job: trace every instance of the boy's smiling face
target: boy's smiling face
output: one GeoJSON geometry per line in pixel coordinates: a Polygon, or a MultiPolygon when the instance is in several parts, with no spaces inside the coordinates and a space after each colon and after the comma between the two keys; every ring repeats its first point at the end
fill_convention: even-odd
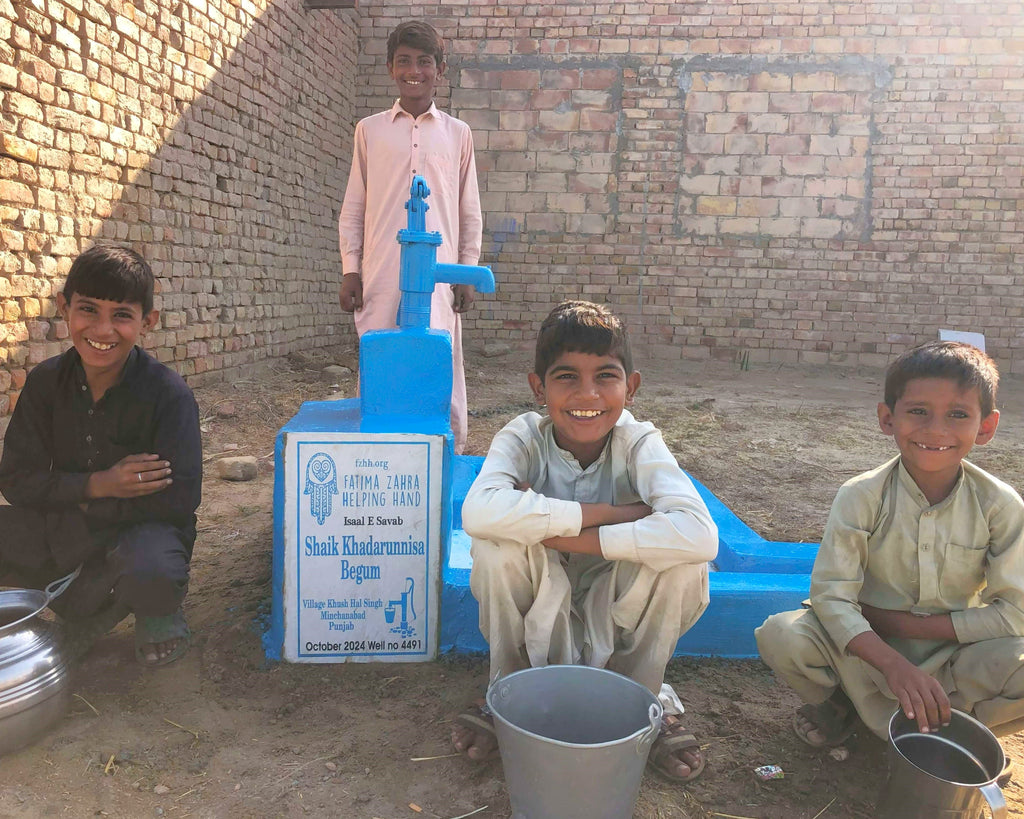
{"type": "Polygon", "coordinates": [[[529,381],[538,402],[546,405],[554,426],[555,439],[558,446],[572,453],[584,468],[595,461],[603,449],[608,436],[619,419],[625,406],[630,405],[640,384],[640,373],[627,374],[621,361],[616,356],[577,352],[565,352],[556,358],[542,378],[535,373],[529,373],[529,381]]]}
{"type": "Polygon", "coordinates": [[[399,94],[401,107],[414,116],[418,116],[428,110],[433,100],[435,89],[444,72],[445,63],[437,64],[434,55],[407,45],[400,45],[395,50],[392,61],[388,63],[389,74],[396,84],[399,94]]]}
{"type": "Polygon", "coordinates": [[[909,380],[892,410],[883,402],[878,405],[879,424],[883,432],[894,437],[904,465],[932,504],[937,503],[951,491],[959,474],[960,464],[974,445],[987,443],[995,435],[1000,413],[995,409],[983,418],[979,393],[976,387],[962,388],[955,379],[936,377],[922,377],[909,380]]]}
{"type": "Polygon", "coordinates": [[[58,294],[58,307],[67,324],[71,340],[79,354],[90,386],[95,387],[100,384],[108,386],[116,380],[135,344],[156,322],[159,312],[154,310],[146,314],[139,303],[115,301],[85,296],[75,291],[69,303],[62,293],[58,294]]]}

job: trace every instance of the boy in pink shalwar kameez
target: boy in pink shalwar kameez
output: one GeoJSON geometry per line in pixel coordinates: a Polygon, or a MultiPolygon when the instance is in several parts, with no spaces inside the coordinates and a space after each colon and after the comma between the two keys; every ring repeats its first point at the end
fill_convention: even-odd
{"type": "MultiPolygon", "coordinates": [[[[343,272],[340,294],[341,310],[354,314],[357,332],[394,328],[400,299],[399,280],[400,248],[395,236],[408,223],[405,208],[414,174],[423,176],[431,192],[426,220],[427,230],[440,232],[444,243],[437,249],[437,262],[478,265],[482,238],[482,221],[471,130],[465,123],[437,109],[432,98],[445,69],[443,42],[435,29],[425,22],[413,21],[400,24],[387,39],[387,67],[400,95],[391,109],[363,119],[356,125],[352,166],[339,219],[339,232],[343,272]]],[[[438,283],[432,299],[431,328],[448,330],[453,343],[453,385],[451,419],[456,453],[464,451],[467,432],[467,406],[460,315],[473,304],[473,286],[438,283]]]]}

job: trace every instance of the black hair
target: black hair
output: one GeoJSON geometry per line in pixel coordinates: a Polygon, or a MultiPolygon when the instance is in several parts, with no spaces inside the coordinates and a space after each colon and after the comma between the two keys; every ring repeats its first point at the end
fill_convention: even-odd
{"type": "Polygon", "coordinates": [[[153,310],[154,278],[148,263],[135,251],[124,247],[108,245],[95,245],[78,256],[73,262],[63,289],[64,298],[69,304],[74,293],[87,297],[141,305],[144,316],[153,310]]]}
{"type": "Polygon", "coordinates": [[[389,66],[393,63],[395,51],[401,46],[407,46],[430,54],[434,57],[436,65],[439,69],[444,60],[444,46],[442,37],[435,28],[425,21],[414,20],[401,23],[391,32],[387,40],[387,54],[386,61],[389,66]]]}
{"type": "Polygon", "coordinates": [[[945,341],[932,341],[913,348],[900,355],[887,369],[885,378],[884,401],[890,410],[894,410],[896,402],[901,398],[909,381],[919,378],[943,378],[955,381],[962,390],[978,388],[982,418],[988,416],[995,408],[999,379],[997,367],[991,358],[978,348],[961,342],[945,341]]]}
{"type": "Polygon", "coordinates": [[[584,301],[564,301],[552,310],[541,325],[536,346],[534,372],[543,380],[548,369],[561,354],[568,352],[580,352],[601,355],[609,355],[619,359],[627,375],[633,373],[633,364],[626,328],[620,319],[606,306],[584,301]]]}

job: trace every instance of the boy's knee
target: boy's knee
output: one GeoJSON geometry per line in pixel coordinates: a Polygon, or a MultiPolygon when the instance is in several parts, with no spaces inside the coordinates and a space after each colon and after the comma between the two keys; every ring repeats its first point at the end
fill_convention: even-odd
{"type": "Polygon", "coordinates": [[[803,639],[799,633],[797,624],[806,613],[806,609],[782,612],[769,616],[759,627],[753,630],[759,653],[764,661],[773,668],[777,660],[793,655],[793,645],[803,639]]]}
{"type": "Polygon", "coordinates": [[[172,614],[182,605],[187,589],[187,580],[154,573],[124,575],[119,581],[116,589],[117,599],[138,615],[149,616],[163,616],[172,614]]]}
{"type": "Polygon", "coordinates": [[[184,540],[175,528],[164,524],[148,523],[133,527],[121,533],[118,543],[108,559],[116,566],[118,577],[116,591],[118,598],[137,613],[154,616],[171,614],[181,605],[187,589],[189,574],[189,554],[184,540]]]}
{"type": "Polygon", "coordinates": [[[970,685],[972,680],[980,682],[1012,699],[1024,698],[1024,637],[1002,637],[969,644],[962,647],[953,662],[953,672],[960,684],[970,685]]]}
{"type": "Polygon", "coordinates": [[[474,539],[471,551],[472,563],[471,573],[483,577],[499,576],[503,577],[528,572],[528,562],[526,548],[514,545],[500,545],[490,541],[479,539],[474,539]]]}

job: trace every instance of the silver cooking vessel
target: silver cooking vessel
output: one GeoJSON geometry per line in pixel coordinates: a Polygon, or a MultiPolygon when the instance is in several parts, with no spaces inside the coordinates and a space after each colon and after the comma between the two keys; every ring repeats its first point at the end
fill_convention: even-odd
{"type": "Polygon", "coordinates": [[[79,573],[78,568],[74,573],[53,582],[43,590],[16,589],[0,591],[0,756],[30,743],[48,730],[65,712],[70,698],[69,669],[61,643],[60,627],[53,619],[43,616],[51,601],[64,592],[79,573]]]}

